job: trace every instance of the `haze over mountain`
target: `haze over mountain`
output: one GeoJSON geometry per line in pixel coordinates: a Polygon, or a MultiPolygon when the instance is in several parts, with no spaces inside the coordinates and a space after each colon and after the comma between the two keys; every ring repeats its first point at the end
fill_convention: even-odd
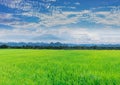
{"type": "Polygon", "coordinates": [[[54,42],[68,43],[81,44],[110,44],[120,44],[120,0],[0,0],[0,42],[43,42],[47,43],[54,42]]]}

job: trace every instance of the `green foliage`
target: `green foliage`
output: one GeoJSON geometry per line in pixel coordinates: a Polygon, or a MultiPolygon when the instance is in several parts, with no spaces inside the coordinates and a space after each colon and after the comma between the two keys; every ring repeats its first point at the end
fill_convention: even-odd
{"type": "Polygon", "coordinates": [[[118,50],[108,50],[110,51],[104,50],[99,51],[97,50],[35,50],[13,49],[15,50],[9,49],[3,49],[5,50],[0,50],[0,85],[119,85],[120,83],[120,51],[118,50]]]}

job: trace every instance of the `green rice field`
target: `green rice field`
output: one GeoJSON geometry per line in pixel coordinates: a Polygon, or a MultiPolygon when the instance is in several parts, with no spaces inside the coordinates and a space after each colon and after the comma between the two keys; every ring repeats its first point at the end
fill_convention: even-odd
{"type": "Polygon", "coordinates": [[[1,49],[0,52],[0,85],[120,85],[120,50],[37,50],[27,49],[29,50],[23,49],[1,49]]]}

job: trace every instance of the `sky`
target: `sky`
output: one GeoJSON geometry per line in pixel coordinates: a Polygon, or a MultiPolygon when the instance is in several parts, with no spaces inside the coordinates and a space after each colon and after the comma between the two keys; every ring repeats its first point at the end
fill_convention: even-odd
{"type": "Polygon", "coordinates": [[[0,0],[0,42],[48,42],[46,43],[53,42],[71,43],[78,44],[96,44],[94,43],[101,44],[120,44],[120,0],[0,0]]]}

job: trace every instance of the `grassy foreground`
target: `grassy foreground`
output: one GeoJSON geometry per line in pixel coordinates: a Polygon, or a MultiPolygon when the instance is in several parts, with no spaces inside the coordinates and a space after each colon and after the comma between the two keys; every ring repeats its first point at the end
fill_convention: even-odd
{"type": "Polygon", "coordinates": [[[0,50],[0,85],[119,85],[120,83],[120,51],[118,50],[108,50],[110,51],[104,50],[99,51],[97,50],[28,50],[20,49],[22,50],[14,49],[16,50],[8,49],[6,50],[0,50]]]}

